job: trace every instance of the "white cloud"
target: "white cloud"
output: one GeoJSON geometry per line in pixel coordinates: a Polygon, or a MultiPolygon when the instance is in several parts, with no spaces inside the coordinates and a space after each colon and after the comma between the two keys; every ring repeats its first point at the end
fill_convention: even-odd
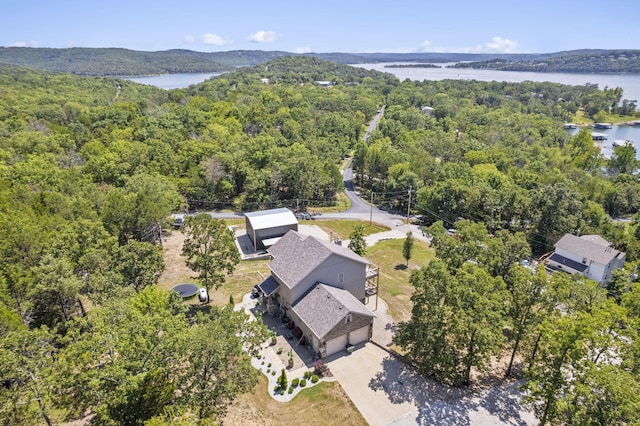
{"type": "Polygon", "coordinates": [[[261,43],[266,43],[273,42],[279,39],[279,35],[273,31],[264,31],[260,30],[260,31],[250,35],[247,39],[252,42],[261,43]]]}
{"type": "Polygon", "coordinates": [[[518,49],[518,43],[515,41],[496,36],[492,38],[490,42],[488,42],[483,45],[476,46],[473,50],[477,52],[488,53],[515,53],[518,49]]]}
{"type": "Polygon", "coordinates": [[[184,38],[184,42],[188,44],[194,43],[195,42],[195,38],[194,37],[190,35],[186,35],[184,38]]]}
{"type": "Polygon", "coordinates": [[[228,36],[220,36],[215,34],[207,33],[203,35],[202,34],[201,39],[203,43],[213,45],[220,46],[233,43],[233,40],[228,36]]]}
{"type": "Polygon", "coordinates": [[[428,40],[424,40],[417,49],[418,52],[424,52],[429,51],[432,49],[431,44],[432,43],[428,40]]]}
{"type": "Polygon", "coordinates": [[[16,42],[10,45],[9,47],[36,47],[38,46],[38,42],[34,41],[19,41],[21,42],[16,42]]]}
{"type": "Polygon", "coordinates": [[[312,51],[310,47],[297,47],[294,49],[294,53],[303,54],[312,52],[312,51]]]}

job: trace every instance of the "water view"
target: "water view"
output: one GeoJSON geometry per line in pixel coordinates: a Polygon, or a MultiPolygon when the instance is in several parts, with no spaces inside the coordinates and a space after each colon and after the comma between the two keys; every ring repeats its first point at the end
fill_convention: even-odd
{"type": "Polygon", "coordinates": [[[168,74],[155,76],[151,76],[127,78],[129,80],[137,83],[155,86],[164,89],[184,88],[194,84],[200,83],[212,77],[220,75],[220,73],[180,73],[178,74],[168,74]]]}
{"type": "Polygon", "coordinates": [[[416,81],[429,80],[460,79],[467,80],[515,82],[530,81],[540,82],[546,81],[572,85],[597,84],[600,89],[619,87],[623,88],[623,98],[640,101],[640,75],[606,74],[545,73],[486,70],[463,68],[445,68],[446,64],[438,64],[443,68],[384,68],[390,63],[374,63],[372,64],[356,64],[351,66],[386,72],[393,74],[401,80],[408,78],[416,81]]]}

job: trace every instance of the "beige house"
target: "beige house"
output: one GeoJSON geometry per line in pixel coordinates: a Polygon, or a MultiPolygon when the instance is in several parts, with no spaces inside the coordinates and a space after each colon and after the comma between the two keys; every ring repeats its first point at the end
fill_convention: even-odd
{"type": "Polygon", "coordinates": [[[377,271],[368,260],[359,256],[347,248],[290,230],[274,244],[268,251],[272,257],[270,264],[271,276],[260,285],[268,310],[273,313],[279,311],[292,321],[297,329],[296,337],[310,346],[323,358],[360,343],[365,342],[371,337],[374,314],[366,308],[364,304],[368,282],[377,276],[377,271]]]}

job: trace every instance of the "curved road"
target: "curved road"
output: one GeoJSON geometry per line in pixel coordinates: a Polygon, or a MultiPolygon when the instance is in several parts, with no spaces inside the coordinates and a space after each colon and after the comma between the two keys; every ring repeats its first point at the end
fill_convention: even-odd
{"type": "MultiPolygon", "coordinates": [[[[392,230],[371,235],[365,238],[369,246],[382,239],[399,238],[405,238],[407,232],[411,231],[415,238],[427,242],[431,241],[427,237],[423,236],[419,225],[406,224],[406,216],[388,212],[380,209],[361,198],[356,190],[353,180],[353,171],[351,167],[351,160],[342,172],[345,192],[350,201],[350,208],[346,211],[335,213],[325,213],[319,216],[314,217],[318,219],[340,219],[349,220],[368,221],[389,227],[392,230]]],[[[384,112],[384,105],[370,122],[364,136],[365,140],[369,138],[370,133],[376,128],[378,123],[384,112]]],[[[244,215],[241,213],[223,213],[209,212],[213,217],[220,218],[238,218],[244,215]]]]}

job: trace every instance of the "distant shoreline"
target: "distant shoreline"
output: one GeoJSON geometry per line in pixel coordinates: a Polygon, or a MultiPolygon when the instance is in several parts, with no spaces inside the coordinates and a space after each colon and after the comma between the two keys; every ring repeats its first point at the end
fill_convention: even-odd
{"type": "Polygon", "coordinates": [[[384,65],[384,68],[442,68],[441,66],[429,63],[425,63],[415,64],[408,63],[406,64],[394,64],[384,65]]]}

